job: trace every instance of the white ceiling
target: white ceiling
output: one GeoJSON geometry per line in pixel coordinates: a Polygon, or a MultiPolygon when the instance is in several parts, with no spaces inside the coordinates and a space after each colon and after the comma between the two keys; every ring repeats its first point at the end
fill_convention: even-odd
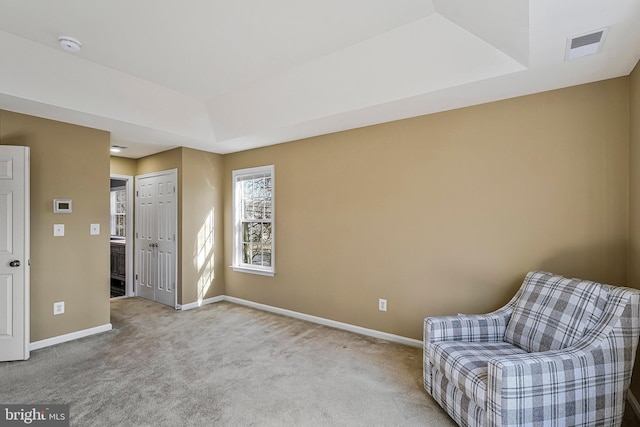
{"type": "Polygon", "coordinates": [[[138,1],[115,0],[0,0],[0,108],[111,131],[113,144],[130,147],[120,155],[136,158],[182,145],[221,154],[379,123],[630,74],[640,56],[640,1],[636,0],[327,0],[236,0],[138,1]],[[564,62],[567,38],[610,26],[602,53],[564,62]],[[84,44],[80,52],[72,55],[60,49],[56,38],[62,34],[77,38],[84,44]]]}

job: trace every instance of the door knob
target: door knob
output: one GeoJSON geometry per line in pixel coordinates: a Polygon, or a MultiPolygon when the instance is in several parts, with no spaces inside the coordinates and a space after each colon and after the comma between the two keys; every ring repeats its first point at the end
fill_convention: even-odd
{"type": "Polygon", "coordinates": [[[11,261],[9,264],[10,267],[19,267],[21,264],[19,260],[13,260],[15,261],[11,261]]]}

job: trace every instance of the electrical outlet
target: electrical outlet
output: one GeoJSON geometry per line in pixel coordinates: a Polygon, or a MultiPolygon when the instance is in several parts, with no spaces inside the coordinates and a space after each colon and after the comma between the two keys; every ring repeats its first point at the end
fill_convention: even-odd
{"type": "Polygon", "coordinates": [[[387,311],[387,300],[385,299],[379,299],[379,307],[378,307],[380,311],[387,311]]]}
{"type": "Polygon", "coordinates": [[[53,306],[53,314],[56,315],[63,314],[65,311],[64,302],[55,302],[53,306]]]}

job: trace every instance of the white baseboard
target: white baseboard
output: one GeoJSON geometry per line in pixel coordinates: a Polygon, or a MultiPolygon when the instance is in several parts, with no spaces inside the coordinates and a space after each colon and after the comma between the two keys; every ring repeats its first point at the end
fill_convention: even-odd
{"type": "Polygon", "coordinates": [[[220,295],[220,296],[213,297],[211,298],[205,299],[199,302],[195,302],[182,305],[178,305],[176,309],[184,311],[184,310],[188,310],[196,308],[201,306],[210,304],[220,302],[224,300],[224,296],[220,295]]]}
{"type": "Polygon", "coordinates": [[[631,390],[627,390],[627,400],[634,411],[637,417],[640,418],[640,405],[635,397],[631,392],[631,390]]]}
{"type": "Polygon", "coordinates": [[[113,324],[109,323],[104,325],[87,329],[74,332],[38,341],[30,343],[29,350],[32,351],[81,338],[100,333],[108,331],[112,329],[112,325],[113,324]]]}
{"type": "MultiPolygon", "coordinates": [[[[289,310],[228,296],[222,295],[183,305],[178,305],[177,310],[188,310],[215,303],[225,301],[302,320],[351,332],[413,347],[421,348],[423,344],[422,341],[349,324],[315,316],[290,310],[289,310]]],[[[54,337],[30,343],[29,350],[32,351],[73,340],[108,331],[112,329],[111,322],[104,325],[54,337]]],[[[631,393],[629,392],[629,399],[636,412],[640,415],[640,406],[631,393]]]]}
{"type": "Polygon", "coordinates": [[[379,331],[353,325],[328,319],[289,310],[250,301],[238,298],[228,296],[224,296],[224,301],[226,301],[253,308],[303,320],[314,323],[323,325],[356,333],[384,340],[394,342],[413,347],[422,348],[423,344],[422,341],[379,331]]]}

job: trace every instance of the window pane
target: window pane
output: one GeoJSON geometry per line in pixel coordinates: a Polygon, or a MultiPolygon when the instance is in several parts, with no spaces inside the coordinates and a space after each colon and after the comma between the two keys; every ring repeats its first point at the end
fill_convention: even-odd
{"type": "Polygon", "coordinates": [[[249,223],[243,223],[242,226],[242,242],[245,243],[250,241],[250,236],[249,223]]]}
{"type": "Polygon", "coordinates": [[[258,197],[265,198],[271,196],[271,187],[272,179],[268,177],[264,177],[266,178],[261,178],[257,179],[254,188],[255,192],[254,197],[258,197]]]}
{"type": "Polygon", "coordinates": [[[249,243],[252,242],[259,242],[261,239],[262,223],[256,222],[246,222],[242,224],[243,226],[243,242],[249,243]]]}
{"type": "Polygon", "coordinates": [[[261,234],[261,241],[266,244],[271,244],[272,240],[272,227],[271,223],[262,223],[261,234]]]}
{"type": "Polygon", "coordinates": [[[251,246],[252,245],[244,243],[246,244],[243,244],[243,257],[242,262],[246,264],[250,264],[251,256],[251,246]]]}
{"type": "Polygon", "coordinates": [[[244,180],[246,181],[242,181],[243,189],[243,198],[246,197],[252,197],[253,191],[253,181],[251,180],[244,180]]]}
{"type": "Polygon", "coordinates": [[[271,267],[271,246],[263,245],[262,250],[263,250],[263,254],[262,258],[263,262],[263,266],[267,267],[271,267]]]}
{"type": "Polygon", "coordinates": [[[255,218],[254,211],[254,207],[253,200],[251,199],[244,199],[242,202],[243,209],[242,218],[248,220],[253,219],[255,218]]]}
{"type": "Polygon", "coordinates": [[[270,198],[265,199],[264,202],[264,218],[267,219],[271,219],[272,217],[272,198],[268,197],[270,198]]]}
{"type": "Polygon", "coordinates": [[[253,205],[254,207],[254,218],[257,219],[262,219],[264,216],[264,210],[265,200],[263,199],[253,199],[254,203],[253,205]]]}
{"type": "Polygon", "coordinates": [[[116,213],[126,214],[126,190],[117,190],[116,193],[116,213]]]}
{"type": "Polygon", "coordinates": [[[115,215],[115,235],[117,236],[126,237],[126,216],[124,215],[115,215]]]}
{"type": "Polygon", "coordinates": [[[251,247],[251,264],[258,266],[271,267],[271,248],[264,245],[252,244],[251,247]]]}
{"type": "Polygon", "coordinates": [[[251,247],[251,264],[254,265],[262,266],[262,254],[261,245],[256,244],[252,244],[251,247]]]}
{"type": "Polygon", "coordinates": [[[259,266],[267,267],[271,267],[271,255],[272,247],[269,245],[265,245],[253,243],[243,243],[243,263],[259,266]]]}

